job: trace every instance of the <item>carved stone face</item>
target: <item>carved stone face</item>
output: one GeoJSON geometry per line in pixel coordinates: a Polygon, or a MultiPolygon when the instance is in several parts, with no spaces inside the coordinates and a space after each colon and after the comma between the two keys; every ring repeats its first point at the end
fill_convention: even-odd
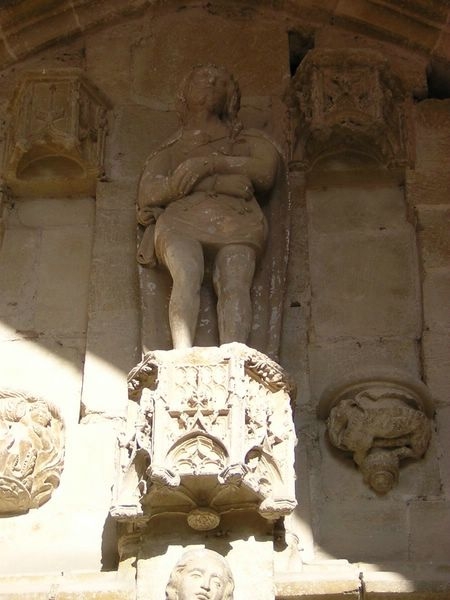
{"type": "Polygon", "coordinates": [[[212,113],[221,114],[223,111],[227,96],[228,78],[219,70],[209,66],[207,67],[201,67],[195,70],[192,74],[188,88],[186,92],[186,100],[189,111],[192,111],[204,109],[208,110],[212,113]]]}
{"type": "Polygon", "coordinates": [[[178,587],[178,600],[220,600],[223,598],[227,575],[222,564],[211,556],[207,556],[203,562],[193,559],[188,562],[180,575],[178,587]]]}

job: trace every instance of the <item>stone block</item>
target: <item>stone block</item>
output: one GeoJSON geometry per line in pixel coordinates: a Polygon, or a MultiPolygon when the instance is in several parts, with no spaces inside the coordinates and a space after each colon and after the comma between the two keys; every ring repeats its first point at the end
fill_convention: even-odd
{"type": "Polygon", "coordinates": [[[391,571],[383,570],[378,571],[372,570],[365,565],[361,565],[364,584],[364,597],[368,600],[446,600],[450,593],[450,584],[448,580],[448,573],[435,571],[431,569],[427,572],[419,565],[394,564],[391,571]]]}
{"type": "Polygon", "coordinates": [[[326,343],[312,343],[309,347],[309,358],[312,394],[312,400],[316,402],[326,388],[342,380],[343,376],[365,372],[370,364],[370,370],[375,371],[379,368],[393,367],[415,376],[419,373],[419,349],[416,341],[405,339],[388,337],[375,339],[363,338],[356,340],[343,340],[326,343]]]}
{"type": "Polygon", "coordinates": [[[450,332],[450,269],[433,269],[426,272],[423,283],[423,293],[424,323],[425,327],[431,331],[438,333],[450,332]]]}
{"type": "Polygon", "coordinates": [[[437,564],[448,564],[448,558],[450,555],[450,536],[442,534],[450,531],[450,501],[439,500],[416,500],[411,502],[409,506],[409,517],[410,529],[409,550],[410,560],[417,562],[429,562],[437,564]]]}
{"type": "Polygon", "coordinates": [[[137,182],[110,181],[104,182],[100,181],[97,183],[96,198],[96,202],[97,210],[109,209],[110,210],[116,209],[135,210],[135,206],[137,197],[137,182]]]}
{"type": "Polygon", "coordinates": [[[12,342],[0,342],[0,379],[4,388],[17,389],[40,396],[50,401],[59,408],[67,424],[76,423],[79,417],[82,380],[81,375],[84,351],[84,341],[77,339],[54,340],[37,337],[33,339],[22,338],[12,342]]]}
{"type": "Polygon", "coordinates": [[[450,258],[450,206],[430,207],[423,206],[418,206],[419,236],[421,256],[425,270],[433,268],[448,267],[450,258]]]}
{"type": "Polygon", "coordinates": [[[450,404],[450,333],[424,332],[422,339],[423,358],[424,368],[424,378],[432,394],[438,403],[448,405],[450,404]]]}
{"type": "MultiPolygon", "coordinates": [[[[60,198],[56,199],[38,198],[31,199],[22,199],[18,201],[15,206],[16,221],[20,227],[49,229],[59,227],[90,227],[94,224],[95,210],[95,203],[93,198],[60,198]]],[[[8,224],[14,226],[14,222],[8,224]]]]}
{"type": "Polygon", "coordinates": [[[396,186],[366,188],[346,187],[327,188],[308,190],[307,195],[307,206],[309,227],[316,233],[343,233],[349,231],[383,231],[387,229],[406,229],[406,209],[403,188],[396,186]]]}
{"type": "Polygon", "coordinates": [[[21,336],[20,332],[29,331],[34,331],[34,303],[38,287],[37,266],[39,261],[41,238],[39,231],[27,229],[9,229],[5,233],[0,254],[0,318],[1,326],[0,339],[15,339],[21,336]]]}
{"type": "Polygon", "coordinates": [[[436,451],[440,473],[442,487],[445,497],[450,498],[450,454],[447,449],[450,436],[450,407],[437,408],[435,417],[436,427],[436,441],[437,451],[436,451]]]}
{"type": "Polygon", "coordinates": [[[310,261],[312,292],[312,315],[314,335],[319,339],[330,339],[340,336],[401,336],[416,337],[420,334],[421,320],[421,310],[418,286],[418,271],[413,232],[406,230],[386,231],[373,233],[348,232],[344,234],[322,234],[310,236],[310,261]]]}
{"type": "Polygon", "coordinates": [[[281,95],[289,78],[288,57],[288,37],[284,29],[275,21],[267,19],[253,19],[251,9],[247,16],[244,10],[233,19],[220,14],[220,9],[205,11],[198,8],[190,8],[180,12],[167,14],[154,21],[149,35],[133,48],[132,61],[134,92],[142,103],[142,98],[155,98],[165,102],[171,102],[183,78],[192,65],[212,62],[229,68],[240,84],[242,96],[254,96],[281,95]]]}
{"type": "Polygon", "coordinates": [[[39,331],[52,332],[65,335],[85,334],[87,325],[88,292],[92,245],[92,228],[87,226],[82,228],[76,227],[66,227],[49,230],[42,232],[40,260],[38,268],[38,277],[37,296],[35,308],[35,328],[39,331]]]}
{"type": "Polygon", "coordinates": [[[147,157],[172,135],[178,126],[178,118],[175,112],[165,110],[152,110],[145,106],[128,104],[117,108],[110,135],[107,140],[105,161],[107,174],[113,179],[123,181],[132,180],[136,186],[147,157]]]}
{"type": "Polygon", "coordinates": [[[351,600],[360,598],[360,585],[358,569],[345,561],[333,560],[322,560],[312,564],[304,565],[301,572],[295,572],[283,574],[276,577],[276,597],[287,600],[297,598],[304,600],[337,600],[342,597],[351,600]]]}
{"type": "Polygon", "coordinates": [[[426,205],[437,205],[449,203],[450,175],[450,171],[447,167],[441,166],[437,168],[435,166],[433,170],[429,169],[425,172],[408,170],[406,176],[406,194],[408,201],[411,206],[426,205]]]}
{"type": "Polygon", "coordinates": [[[98,415],[102,418],[125,418],[128,394],[127,387],[127,374],[140,358],[140,352],[138,348],[139,330],[137,310],[116,310],[101,311],[91,314],[89,327],[86,360],[84,370],[82,405],[82,413],[85,418],[88,414],[90,419],[98,415]],[[115,327],[110,327],[113,322],[115,327]]]}
{"type": "Polygon", "coordinates": [[[431,170],[443,170],[448,171],[447,157],[450,155],[450,100],[427,99],[415,105],[416,141],[416,170],[425,173],[431,170]]]}
{"type": "Polygon", "coordinates": [[[407,513],[403,502],[394,502],[387,498],[382,498],[371,501],[345,501],[340,502],[332,498],[323,501],[320,512],[317,544],[328,554],[355,562],[405,561],[408,557],[407,513]]]}

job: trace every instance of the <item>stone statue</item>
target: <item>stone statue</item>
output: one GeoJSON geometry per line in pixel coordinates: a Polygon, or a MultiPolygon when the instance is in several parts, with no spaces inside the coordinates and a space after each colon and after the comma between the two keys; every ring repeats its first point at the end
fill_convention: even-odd
{"type": "Polygon", "coordinates": [[[147,228],[138,252],[139,263],[148,265],[161,264],[169,271],[173,282],[169,305],[169,323],[174,348],[193,347],[200,306],[200,291],[205,272],[211,271],[212,281],[217,298],[217,315],[220,344],[234,341],[247,342],[252,325],[252,310],[250,293],[258,259],[264,250],[268,233],[268,225],[260,206],[275,184],[280,166],[280,156],[271,141],[257,130],[244,130],[237,118],[241,94],[236,81],[224,68],[209,65],[194,67],[184,81],[180,95],[182,127],[178,134],[147,160],[140,181],[138,195],[138,222],[147,228]]]}
{"type": "Polygon", "coordinates": [[[202,550],[192,550],[185,552],[172,571],[166,589],[166,600],[233,600],[234,581],[228,565],[223,557],[214,551],[200,549],[202,550]]]}

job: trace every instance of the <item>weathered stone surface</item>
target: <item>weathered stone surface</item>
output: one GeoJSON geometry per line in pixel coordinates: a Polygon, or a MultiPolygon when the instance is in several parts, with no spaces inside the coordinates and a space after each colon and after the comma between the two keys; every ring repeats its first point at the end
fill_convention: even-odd
{"type": "Polygon", "coordinates": [[[442,531],[448,531],[450,527],[450,520],[449,501],[438,499],[434,500],[430,499],[425,501],[417,500],[411,502],[409,507],[411,528],[410,539],[410,555],[412,560],[418,562],[429,562],[437,564],[447,564],[450,553],[450,541],[446,535],[444,540],[442,536],[442,531]],[[439,543],[435,542],[439,539],[439,543]]]}
{"type": "Polygon", "coordinates": [[[428,332],[424,332],[422,342],[424,361],[424,376],[428,386],[435,397],[440,404],[448,405],[450,397],[450,358],[449,354],[450,340],[450,334],[446,333],[428,332]]]}
{"type": "Polygon", "coordinates": [[[450,332],[450,269],[433,269],[426,272],[424,276],[423,287],[424,323],[426,329],[438,333],[450,332]]]}
{"type": "Polygon", "coordinates": [[[167,102],[173,102],[174,93],[178,88],[180,79],[193,64],[205,63],[205,56],[213,58],[213,62],[230,68],[236,77],[240,81],[243,95],[256,96],[281,95],[288,77],[287,52],[287,37],[283,30],[270,20],[254,20],[244,15],[239,19],[228,19],[224,16],[206,12],[200,9],[192,8],[178,14],[174,13],[161,17],[150,30],[150,35],[133,48],[132,57],[132,67],[135,73],[134,86],[134,93],[147,98],[154,98],[167,102]],[[159,64],[165,64],[165,78],[160,78],[158,69],[154,67],[149,70],[149,64],[159,64]],[[228,40],[233,40],[233,44],[229,45],[228,40]]]}
{"type": "Polygon", "coordinates": [[[444,205],[437,207],[430,207],[422,206],[418,207],[419,236],[421,256],[424,267],[427,271],[432,268],[448,267],[450,254],[450,207],[444,205]]]}
{"type": "Polygon", "coordinates": [[[380,557],[385,561],[406,561],[408,557],[408,539],[407,514],[402,501],[374,502],[347,501],[343,500],[339,503],[323,504],[320,513],[320,531],[318,535],[317,542],[322,549],[330,555],[345,558],[352,562],[364,561],[368,562],[375,561],[380,557]]]}
{"type": "Polygon", "coordinates": [[[320,339],[329,339],[338,336],[383,336],[402,335],[415,338],[419,332],[420,318],[417,273],[412,232],[405,230],[400,232],[384,231],[363,235],[359,232],[336,235],[316,235],[310,241],[312,296],[312,314],[315,335],[320,339]]]}

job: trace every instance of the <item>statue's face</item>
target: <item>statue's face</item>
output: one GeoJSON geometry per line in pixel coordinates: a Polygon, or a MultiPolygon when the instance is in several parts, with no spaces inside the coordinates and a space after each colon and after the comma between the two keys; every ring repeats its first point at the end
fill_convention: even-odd
{"type": "Polygon", "coordinates": [[[181,574],[178,585],[178,600],[221,600],[223,597],[227,576],[220,562],[209,558],[201,564],[196,561],[189,562],[181,574]]]}
{"type": "Polygon", "coordinates": [[[193,72],[186,94],[186,100],[189,110],[193,110],[206,109],[213,113],[219,114],[223,111],[227,96],[228,78],[220,71],[212,67],[202,67],[193,72]]]}

